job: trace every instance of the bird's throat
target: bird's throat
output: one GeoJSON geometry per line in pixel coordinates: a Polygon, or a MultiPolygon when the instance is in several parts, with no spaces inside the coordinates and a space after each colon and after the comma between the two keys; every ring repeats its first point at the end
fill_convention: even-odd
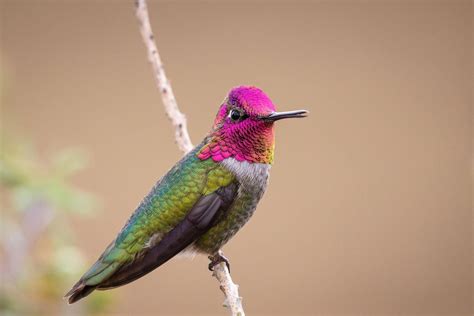
{"type": "Polygon", "coordinates": [[[272,164],[274,156],[274,137],[272,128],[268,128],[255,131],[234,131],[231,133],[228,131],[219,131],[215,134],[211,134],[205,141],[203,147],[197,152],[197,157],[202,160],[211,159],[217,162],[220,162],[228,158],[233,158],[239,161],[246,161],[252,163],[257,163],[272,164]]]}

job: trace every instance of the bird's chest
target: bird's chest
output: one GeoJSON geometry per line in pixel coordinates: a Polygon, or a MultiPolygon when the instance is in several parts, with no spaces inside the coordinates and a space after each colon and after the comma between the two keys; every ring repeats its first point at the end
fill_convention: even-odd
{"type": "Polygon", "coordinates": [[[241,216],[245,223],[248,218],[252,215],[258,203],[265,191],[268,183],[270,166],[269,164],[242,162],[240,162],[234,159],[226,159],[223,163],[225,167],[229,169],[236,177],[236,178],[239,183],[239,189],[231,211],[233,211],[241,216]]]}
{"type": "Polygon", "coordinates": [[[239,184],[238,192],[230,208],[226,213],[225,217],[201,237],[196,244],[201,251],[212,253],[216,251],[226,243],[230,238],[234,236],[241,227],[247,222],[254,212],[259,201],[263,195],[267,186],[269,175],[270,165],[257,163],[239,162],[232,158],[228,158],[221,163],[234,174],[239,184]]]}
{"type": "Polygon", "coordinates": [[[241,162],[236,160],[232,158],[228,158],[221,163],[235,175],[238,182],[239,182],[240,188],[243,194],[249,194],[258,198],[262,196],[266,188],[268,182],[270,166],[272,166],[268,164],[258,163],[250,163],[245,161],[241,162]]]}

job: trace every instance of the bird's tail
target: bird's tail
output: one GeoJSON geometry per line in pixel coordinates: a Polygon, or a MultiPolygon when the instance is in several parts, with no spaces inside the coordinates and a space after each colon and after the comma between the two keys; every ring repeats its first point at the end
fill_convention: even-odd
{"type": "Polygon", "coordinates": [[[101,287],[102,283],[107,281],[117,270],[120,265],[118,262],[113,262],[109,263],[102,261],[104,260],[99,259],[81,278],[64,297],[68,299],[69,305],[87,296],[91,293],[96,289],[106,289],[101,287]]]}
{"type": "Polygon", "coordinates": [[[150,272],[167,261],[177,253],[165,250],[169,248],[169,243],[164,243],[142,252],[138,255],[132,258],[128,257],[128,253],[122,249],[115,247],[113,242],[101,256],[97,261],[80,279],[65,296],[70,304],[71,304],[87,296],[95,290],[106,290],[122,286],[135,280],[150,272]]]}
{"type": "Polygon", "coordinates": [[[87,296],[91,293],[96,289],[96,286],[89,286],[80,281],[73,286],[73,288],[63,297],[67,298],[69,304],[72,304],[81,299],[87,296]]]}
{"type": "Polygon", "coordinates": [[[113,242],[104,252],[97,261],[81,278],[63,298],[67,298],[69,305],[87,296],[96,289],[100,289],[101,284],[113,275],[121,265],[120,261],[111,260],[110,255],[115,253],[114,252],[113,242]]]}

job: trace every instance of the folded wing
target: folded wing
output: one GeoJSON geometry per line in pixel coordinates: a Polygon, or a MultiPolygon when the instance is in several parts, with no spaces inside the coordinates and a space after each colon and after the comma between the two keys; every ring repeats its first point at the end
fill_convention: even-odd
{"type": "MultiPolygon", "coordinates": [[[[220,219],[228,209],[237,193],[238,185],[228,171],[214,167],[205,171],[201,176],[202,184],[198,186],[198,195],[189,210],[181,210],[184,215],[176,219],[169,219],[171,212],[161,211],[154,215],[146,214],[153,208],[146,206],[152,203],[151,198],[147,198],[132,217],[117,238],[104,252],[98,260],[73,287],[66,295],[70,304],[90,294],[94,289],[103,290],[121,286],[137,279],[157,268],[187,247],[200,237],[220,219]],[[148,225],[154,229],[143,229],[138,226],[148,225]],[[147,240],[146,245],[143,240],[147,240]]],[[[175,168],[160,182],[166,181],[167,187],[162,188],[159,183],[150,195],[155,197],[168,192],[174,188],[183,185],[182,181],[193,181],[186,175],[182,175],[184,168],[175,168]]],[[[155,203],[161,205],[171,204],[170,198],[163,197],[155,203]]],[[[184,202],[188,196],[182,196],[181,198],[184,202]]]]}

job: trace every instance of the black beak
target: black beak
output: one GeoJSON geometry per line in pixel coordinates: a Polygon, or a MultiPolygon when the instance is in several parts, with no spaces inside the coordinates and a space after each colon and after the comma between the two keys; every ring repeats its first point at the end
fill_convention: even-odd
{"type": "Polygon", "coordinates": [[[266,121],[272,121],[270,122],[276,121],[281,119],[292,118],[301,118],[306,117],[309,112],[305,110],[296,110],[296,111],[276,112],[274,112],[262,118],[266,121]]]}

